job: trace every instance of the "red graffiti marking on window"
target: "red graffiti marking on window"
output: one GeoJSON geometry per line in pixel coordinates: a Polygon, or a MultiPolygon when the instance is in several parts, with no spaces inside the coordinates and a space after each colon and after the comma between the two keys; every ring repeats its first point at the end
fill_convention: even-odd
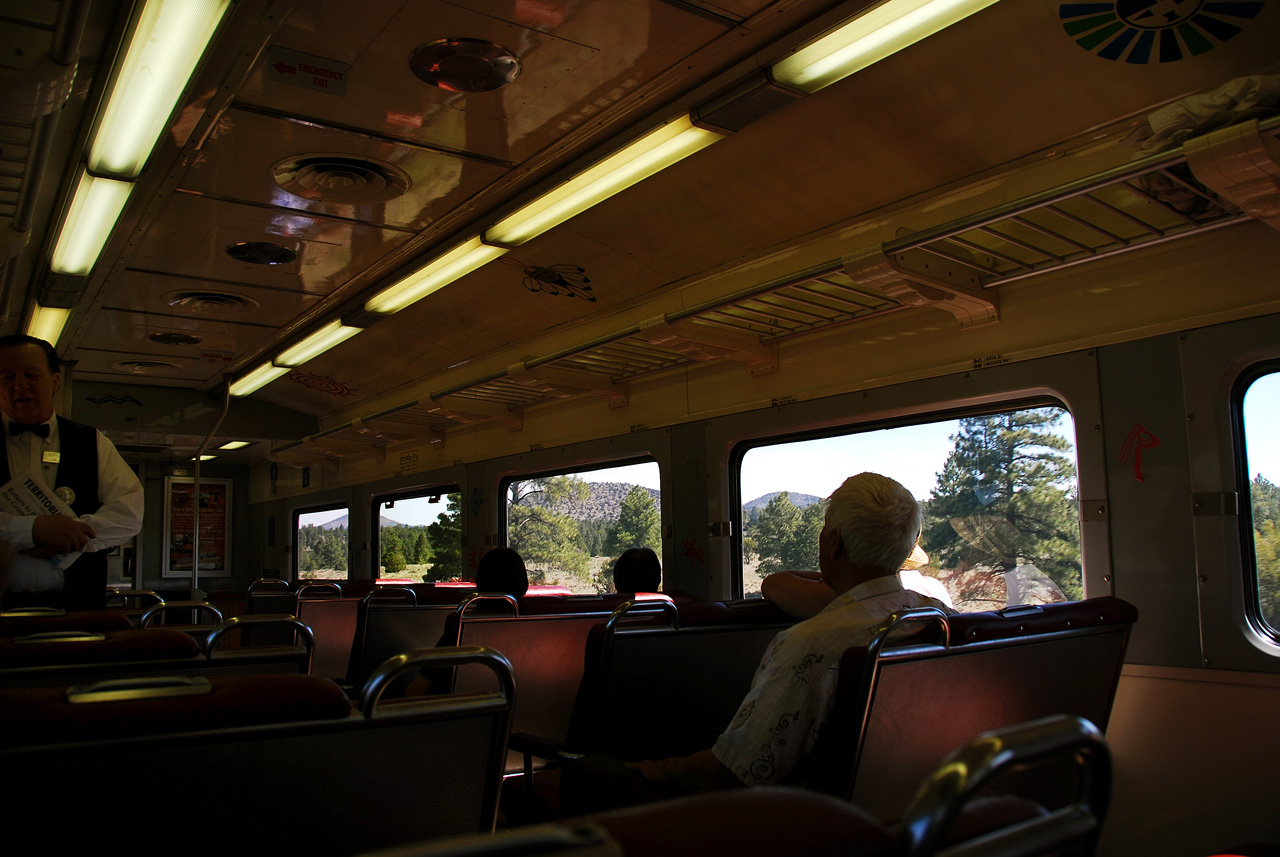
{"type": "Polygon", "coordinates": [[[705,565],[704,551],[697,547],[697,542],[694,535],[690,533],[682,541],[682,547],[687,558],[693,563],[700,567],[705,565]]]}
{"type": "Polygon", "coordinates": [[[1145,480],[1142,470],[1142,450],[1159,446],[1160,440],[1140,424],[1136,424],[1125,439],[1118,461],[1126,464],[1133,457],[1135,479],[1140,482],[1145,480]]]}

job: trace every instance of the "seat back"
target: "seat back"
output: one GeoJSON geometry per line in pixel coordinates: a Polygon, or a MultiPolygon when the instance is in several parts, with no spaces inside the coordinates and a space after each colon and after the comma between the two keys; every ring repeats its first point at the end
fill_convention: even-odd
{"type": "MultiPolygon", "coordinates": [[[[585,661],[586,669],[578,695],[566,744],[571,751],[612,756],[630,760],[680,755],[707,748],[728,725],[751,685],[752,678],[768,645],[780,630],[790,627],[791,621],[769,615],[769,621],[682,627],[664,624],[625,625],[626,610],[614,614],[615,620],[590,632],[585,661]]],[[[651,618],[640,614],[642,624],[651,618]]]]}
{"type": "Polygon", "coordinates": [[[347,684],[360,688],[384,661],[402,652],[412,649],[436,646],[442,636],[447,618],[456,610],[456,604],[388,603],[377,599],[394,593],[373,593],[362,598],[357,605],[355,632],[345,673],[347,684]]]}
{"type": "MultiPolygon", "coordinates": [[[[482,646],[502,653],[511,664],[520,692],[512,732],[531,734],[561,744],[567,734],[575,696],[583,674],[583,657],[587,636],[593,627],[604,625],[610,614],[598,612],[579,612],[564,614],[504,616],[460,614],[458,645],[482,646]]],[[[459,693],[492,691],[492,678],[473,672],[457,676],[454,690],[459,693]]]]}
{"type": "Polygon", "coordinates": [[[346,678],[355,636],[360,599],[353,596],[310,598],[299,595],[295,615],[312,628],[315,638],[312,666],[312,674],[341,681],[346,678]]]}
{"type": "Polygon", "coordinates": [[[842,660],[835,704],[813,752],[810,787],[850,799],[882,819],[893,820],[901,815],[917,783],[952,750],[986,731],[1063,713],[1083,717],[1102,729],[1106,727],[1136,609],[1117,598],[1102,599],[950,617],[940,629],[944,639],[924,644],[913,638],[899,645],[889,644],[889,623],[910,621],[912,610],[890,619],[868,647],[849,650],[842,660]]]}

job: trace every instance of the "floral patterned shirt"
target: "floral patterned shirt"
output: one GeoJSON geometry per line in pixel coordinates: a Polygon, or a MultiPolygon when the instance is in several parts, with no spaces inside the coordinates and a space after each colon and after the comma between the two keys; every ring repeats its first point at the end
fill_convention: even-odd
{"type": "Polygon", "coordinates": [[[814,747],[819,730],[833,706],[840,659],[847,649],[869,643],[877,627],[895,611],[931,605],[951,612],[943,603],[903,587],[896,575],[869,580],[836,597],[821,613],[778,634],[768,648],[752,680],[752,686],[726,731],[718,738],[712,749],[714,757],[748,785],[785,783],[814,747]]]}

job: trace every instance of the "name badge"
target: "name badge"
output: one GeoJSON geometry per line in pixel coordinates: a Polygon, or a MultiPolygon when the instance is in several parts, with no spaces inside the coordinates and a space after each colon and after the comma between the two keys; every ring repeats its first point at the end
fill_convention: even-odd
{"type": "Polygon", "coordinates": [[[44,451],[42,454],[42,463],[49,464],[60,464],[60,451],[44,451]]]}

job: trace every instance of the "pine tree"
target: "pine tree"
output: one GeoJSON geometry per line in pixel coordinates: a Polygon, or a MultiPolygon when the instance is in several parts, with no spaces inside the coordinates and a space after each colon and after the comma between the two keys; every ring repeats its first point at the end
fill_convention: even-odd
{"type": "Polygon", "coordinates": [[[822,504],[814,503],[802,509],[791,501],[789,491],[778,492],[760,512],[753,526],[752,537],[754,552],[761,558],[760,573],[767,574],[782,570],[817,570],[819,536],[824,518],[822,504]]]}
{"type": "Polygon", "coordinates": [[[1025,562],[1034,565],[1054,580],[1068,598],[1079,598],[1082,592],[1079,512],[1075,489],[1075,466],[1064,453],[1072,449],[1069,441],[1052,431],[1063,413],[1057,408],[1041,408],[960,420],[959,431],[950,438],[954,444],[926,506],[923,545],[936,565],[949,568],[962,561],[1008,569],[1025,562]]]}
{"type": "Polygon", "coordinates": [[[651,494],[643,487],[636,485],[631,487],[621,502],[618,520],[610,527],[605,546],[605,555],[615,557],[630,547],[647,547],[661,553],[661,531],[659,511],[651,494]]]}
{"type": "Polygon", "coordinates": [[[426,538],[430,553],[431,568],[424,576],[424,581],[443,581],[462,577],[461,514],[461,493],[451,493],[447,495],[446,512],[439,513],[435,522],[426,527],[426,538]]]}
{"type": "Polygon", "coordinates": [[[545,580],[547,572],[559,572],[578,577],[586,577],[589,557],[577,525],[571,517],[557,510],[559,506],[570,500],[586,500],[591,494],[586,483],[576,477],[558,476],[514,482],[509,485],[507,501],[507,544],[520,553],[529,569],[531,579],[545,580]]]}
{"type": "Polygon", "coordinates": [[[1250,484],[1251,510],[1254,533],[1254,553],[1260,610],[1263,618],[1273,630],[1280,630],[1280,488],[1258,474],[1250,484]]]}

